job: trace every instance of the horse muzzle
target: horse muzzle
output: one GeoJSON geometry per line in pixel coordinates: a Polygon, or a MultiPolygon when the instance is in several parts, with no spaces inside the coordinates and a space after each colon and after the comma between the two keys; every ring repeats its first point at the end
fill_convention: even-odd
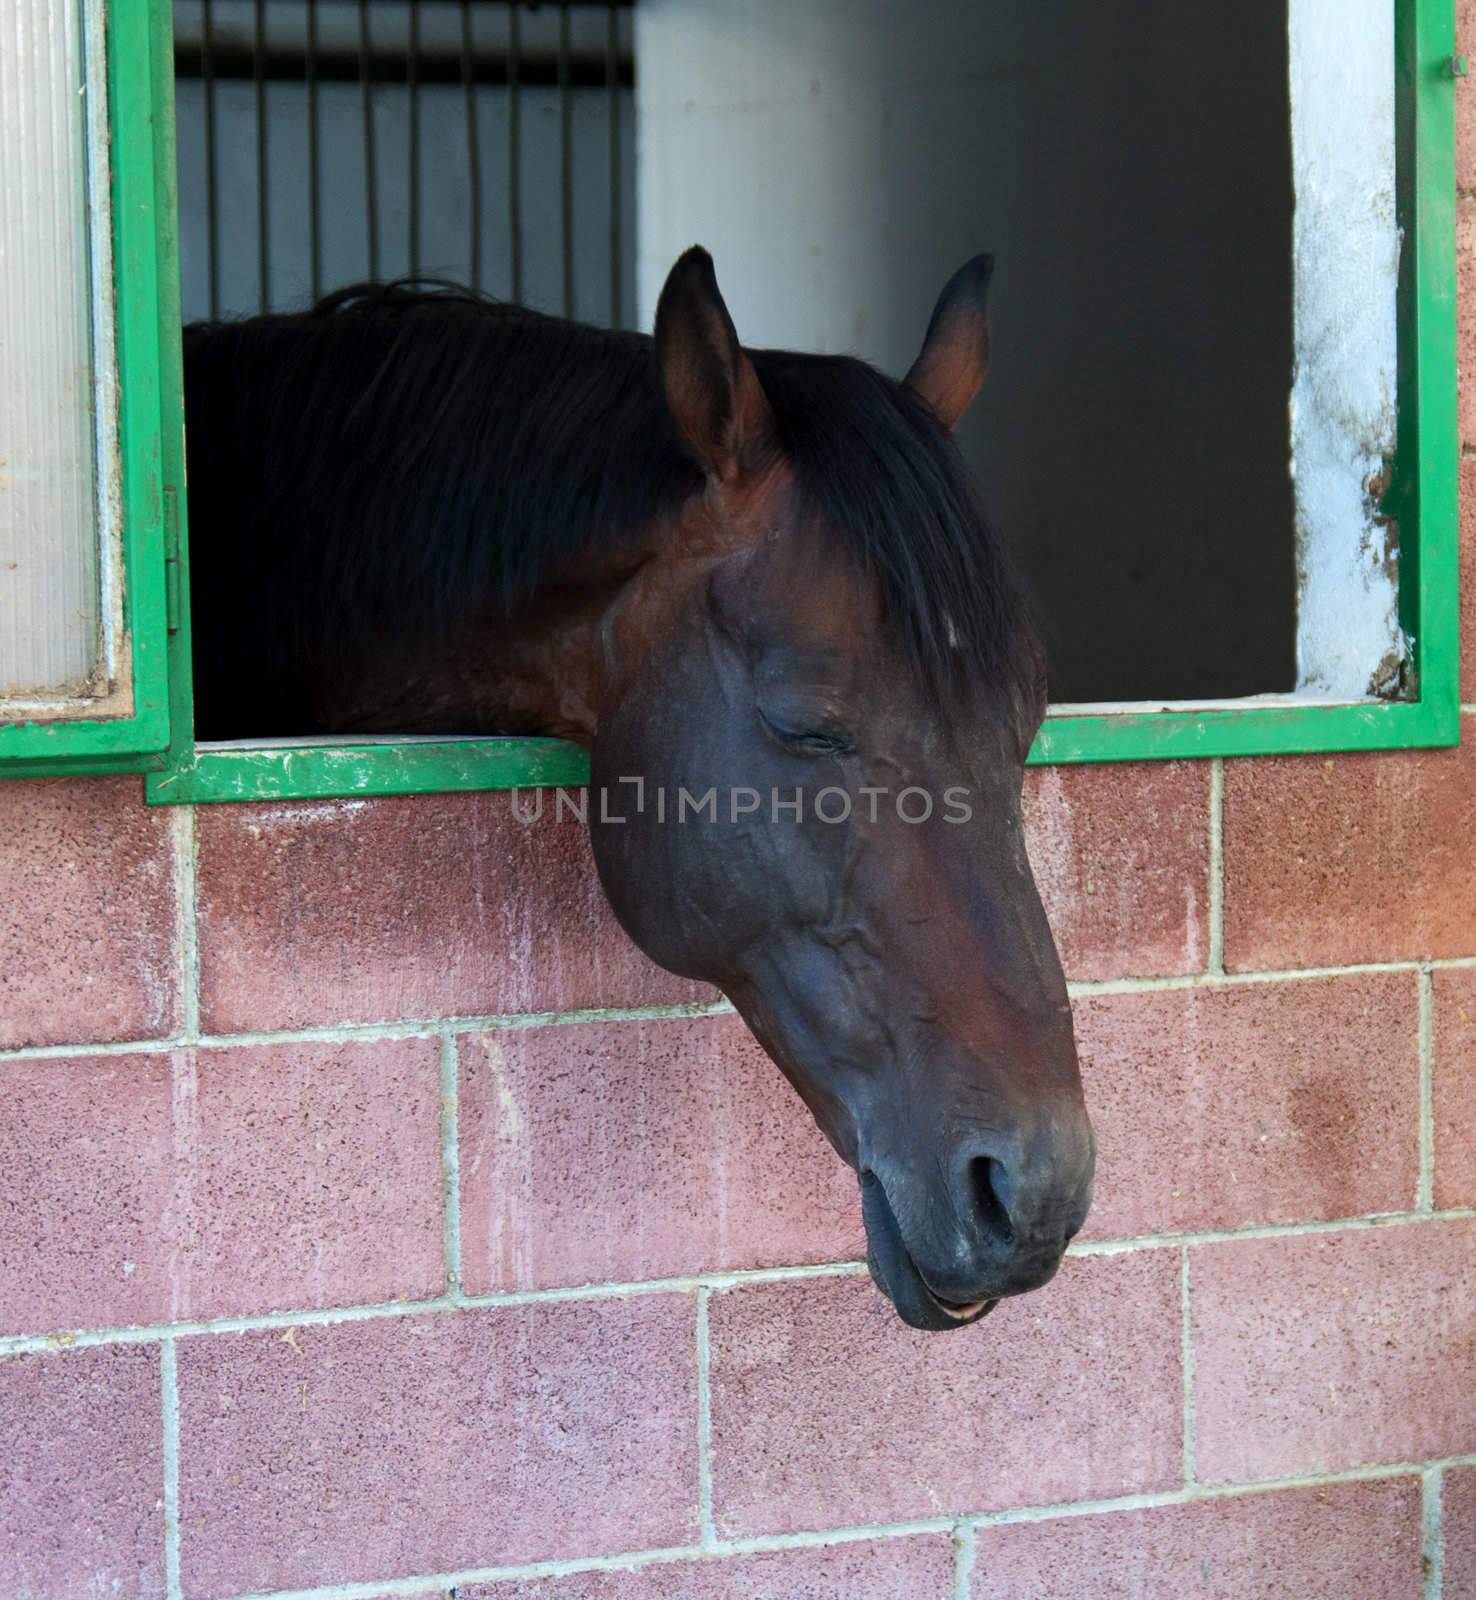
{"type": "Polygon", "coordinates": [[[1046,1204],[1019,1194],[1002,1168],[988,1157],[974,1155],[956,1163],[957,1175],[949,1195],[923,1195],[902,1176],[863,1168],[860,1176],[870,1275],[907,1325],[931,1331],[949,1331],[981,1320],[1003,1298],[1028,1292],[1046,1284],[1058,1269],[1070,1239],[1080,1229],[1091,1197],[1091,1161],[1046,1204]]]}

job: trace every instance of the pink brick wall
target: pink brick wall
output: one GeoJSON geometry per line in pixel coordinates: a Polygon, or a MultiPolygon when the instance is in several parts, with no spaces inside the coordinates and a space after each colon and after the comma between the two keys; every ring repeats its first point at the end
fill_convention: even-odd
{"type": "MultiPolygon", "coordinates": [[[[783,1081],[708,991],[661,974],[626,943],[602,904],[579,831],[514,826],[497,795],[150,812],[130,779],[0,785],[0,1597],[198,1599],[301,1592],[473,1600],[800,1600],[1294,1596],[1476,1600],[1476,703],[1460,752],[1035,771],[1027,793],[1033,857],[1067,966],[1101,1154],[1096,1210],[1056,1281],[946,1339],[902,1328],[866,1280],[854,1188],[783,1081]]],[[[1476,367],[1476,92],[1462,88],[1461,145],[1465,369],[1476,367]]],[[[1467,385],[1462,474],[1467,700],[1476,694],[1476,384],[1467,385]]]]}
{"type": "Polygon", "coordinates": [[[1071,972],[1085,1078],[1100,1137],[1099,1201],[1056,1281],[953,1338],[905,1330],[865,1278],[854,1182],[735,1018],[640,960],[603,910],[577,830],[562,828],[548,872],[497,796],[147,812],[131,779],[0,786],[4,884],[8,1046],[0,1055],[0,1500],[0,1595],[236,1597],[398,1583],[397,1592],[505,1597],[1117,1595],[1411,1595],[1476,1596],[1476,897],[1467,878],[1476,765],[1467,752],[1048,771],[1030,777],[1031,839],[1071,972]]]}

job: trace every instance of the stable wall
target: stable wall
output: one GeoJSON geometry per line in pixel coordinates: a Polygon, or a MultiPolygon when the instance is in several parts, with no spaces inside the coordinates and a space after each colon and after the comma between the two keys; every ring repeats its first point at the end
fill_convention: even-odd
{"type": "MultiPolygon", "coordinates": [[[[577,828],[514,824],[502,795],[155,811],[132,778],[0,785],[0,1595],[22,1597],[458,1596],[462,1600],[1123,1596],[1476,1597],[1476,702],[1459,751],[1034,771],[1028,784],[1032,856],[1067,966],[1100,1156],[1097,1206],[1057,1280],[956,1337],[917,1335],[900,1326],[865,1279],[855,1191],[785,1085],[710,995],[652,969],[610,922],[577,828]]],[[[1476,384],[1463,397],[1466,698],[1476,694],[1476,384]]],[[[1462,200],[1463,367],[1476,373],[1476,199],[1462,200]]],[[[1462,88],[1461,184],[1476,196],[1476,105],[1462,88]]]]}

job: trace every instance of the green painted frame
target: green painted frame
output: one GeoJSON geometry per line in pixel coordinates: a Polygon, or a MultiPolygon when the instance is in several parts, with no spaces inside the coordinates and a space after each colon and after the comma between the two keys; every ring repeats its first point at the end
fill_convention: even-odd
{"type": "MultiPolygon", "coordinates": [[[[1099,712],[1048,717],[1029,756],[1034,764],[1380,749],[1454,744],[1459,740],[1456,495],[1457,489],[1453,0],[1396,0],[1399,102],[1399,217],[1407,241],[1401,265],[1399,328],[1399,448],[1385,509],[1400,520],[1402,546],[1401,619],[1413,642],[1415,700],[1344,705],[1250,703],[1225,709],[1099,712]]],[[[588,753],[581,746],[550,739],[441,739],[195,746],[191,734],[188,587],[181,576],[180,624],[170,638],[172,714],[177,735],[166,769],[146,776],[148,798],[154,804],[304,798],[583,784],[589,777],[588,753]]],[[[172,164],[172,84],[157,79],[155,109],[161,160],[172,164]]],[[[177,263],[170,256],[159,279],[161,325],[177,326],[177,263]]],[[[178,440],[178,352],[170,358],[166,438],[178,440]]],[[[168,0],[153,0],[156,34],[169,28],[168,0]]],[[[167,482],[183,486],[177,457],[167,482]]]]}
{"type": "Polygon", "coordinates": [[[0,776],[136,771],[166,765],[171,734],[167,496],[169,417],[180,428],[175,330],[162,315],[170,302],[161,285],[175,267],[175,183],[171,118],[160,118],[160,106],[172,106],[172,58],[152,0],[109,0],[105,25],[110,137],[110,189],[119,406],[118,431],[122,520],[124,647],[131,653],[133,708],[129,716],[16,721],[0,724],[0,776]]]}
{"type": "Polygon", "coordinates": [[[1398,447],[1384,508],[1400,525],[1400,621],[1413,644],[1413,700],[1321,705],[1312,702],[1185,711],[1109,712],[1048,718],[1029,756],[1032,764],[1388,749],[1457,744],[1460,736],[1459,686],[1457,474],[1458,470],[1454,87],[1457,75],[1453,0],[1396,0],[1398,221],[1404,236],[1399,289],[1398,447]]]}

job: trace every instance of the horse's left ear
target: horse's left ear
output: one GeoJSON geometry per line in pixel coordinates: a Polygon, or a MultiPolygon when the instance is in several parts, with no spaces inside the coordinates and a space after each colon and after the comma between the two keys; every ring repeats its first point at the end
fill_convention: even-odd
{"type": "Polygon", "coordinates": [[[719,291],[712,260],[706,249],[694,245],[681,256],[671,270],[658,301],[654,333],[655,354],[663,390],[676,427],[712,479],[732,483],[761,456],[773,436],[773,416],[754,367],[740,345],[732,320],[719,291]]]}
{"type": "Polygon", "coordinates": [[[987,306],[987,295],[994,264],[993,256],[983,253],[966,263],[948,282],[937,300],[920,353],[903,381],[927,403],[947,428],[952,429],[980,390],[987,374],[990,342],[987,306]]]}

